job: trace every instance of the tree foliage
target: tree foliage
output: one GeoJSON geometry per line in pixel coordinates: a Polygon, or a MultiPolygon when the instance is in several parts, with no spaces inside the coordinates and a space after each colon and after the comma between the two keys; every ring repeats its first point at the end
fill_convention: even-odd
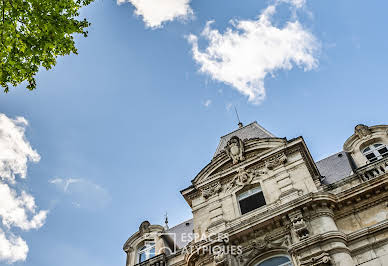
{"type": "Polygon", "coordinates": [[[86,37],[88,33],[85,29],[91,24],[85,19],[79,21],[79,11],[82,6],[88,5],[95,0],[0,0],[1,9],[0,18],[1,45],[0,54],[0,84],[7,93],[10,85],[15,86],[26,80],[28,82],[27,88],[31,90],[36,89],[36,83],[35,76],[41,66],[47,69],[51,69],[56,63],[57,57],[71,54],[72,53],[77,54],[74,39],[74,34],[78,33],[86,37]]]}

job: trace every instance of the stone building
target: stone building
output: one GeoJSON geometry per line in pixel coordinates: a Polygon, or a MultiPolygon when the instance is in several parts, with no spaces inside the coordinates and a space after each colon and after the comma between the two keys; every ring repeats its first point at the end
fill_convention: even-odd
{"type": "Polygon", "coordinates": [[[366,265],[388,265],[388,125],[371,126],[359,125],[355,127],[355,133],[344,142],[343,151],[317,162],[314,161],[302,137],[292,139],[278,138],[254,122],[245,126],[239,125],[239,129],[222,137],[213,158],[197,175],[181,193],[192,210],[193,218],[172,228],[159,225],[152,225],[146,221],[141,224],[138,231],[128,239],[123,248],[127,255],[126,266],[141,265],[177,266],[206,265],[241,265],[245,266],[300,265],[366,265]]]}

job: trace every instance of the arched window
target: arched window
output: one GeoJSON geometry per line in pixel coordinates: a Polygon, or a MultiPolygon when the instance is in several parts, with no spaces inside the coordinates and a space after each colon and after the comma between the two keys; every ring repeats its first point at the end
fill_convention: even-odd
{"type": "Polygon", "coordinates": [[[270,258],[263,261],[255,265],[256,266],[291,266],[293,265],[289,257],[285,256],[276,256],[271,258],[270,258]]]}
{"type": "Polygon", "coordinates": [[[144,245],[138,249],[138,263],[145,261],[155,256],[155,243],[151,241],[146,241],[144,245]]]}
{"type": "Polygon", "coordinates": [[[363,153],[365,157],[370,161],[368,162],[373,162],[388,156],[388,149],[386,145],[378,143],[379,144],[374,144],[369,146],[363,150],[363,153]]]}
{"type": "Polygon", "coordinates": [[[260,187],[258,186],[241,193],[237,196],[241,212],[241,214],[244,214],[256,209],[262,206],[266,205],[265,199],[262,191],[260,187]]]}

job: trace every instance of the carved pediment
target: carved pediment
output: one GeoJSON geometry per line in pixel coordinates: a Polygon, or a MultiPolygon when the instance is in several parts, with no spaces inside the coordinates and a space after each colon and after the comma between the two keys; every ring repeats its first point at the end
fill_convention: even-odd
{"type": "Polygon", "coordinates": [[[227,146],[226,149],[215,157],[213,159],[206,167],[202,169],[192,182],[195,186],[205,181],[209,180],[213,177],[219,175],[229,175],[228,170],[234,171],[243,165],[247,164],[256,158],[264,157],[268,153],[277,148],[285,144],[286,140],[278,138],[268,139],[257,139],[245,140],[243,141],[237,138],[232,138],[230,141],[230,146],[227,146]]]}

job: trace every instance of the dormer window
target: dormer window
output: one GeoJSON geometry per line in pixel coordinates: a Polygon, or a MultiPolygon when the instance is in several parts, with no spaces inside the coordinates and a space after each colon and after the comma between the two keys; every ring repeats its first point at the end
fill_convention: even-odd
{"type": "Polygon", "coordinates": [[[138,250],[138,263],[144,262],[145,261],[155,256],[155,243],[151,241],[146,241],[144,245],[140,248],[138,250]]]}
{"type": "Polygon", "coordinates": [[[265,199],[262,191],[260,187],[256,187],[241,193],[237,196],[241,212],[242,215],[249,212],[254,210],[262,206],[266,205],[265,199]]]}
{"type": "Polygon", "coordinates": [[[377,143],[379,144],[374,144],[369,146],[363,150],[364,157],[365,156],[368,160],[369,162],[373,162],[388,156],[388,149],[386,145],[377,143]]]}

